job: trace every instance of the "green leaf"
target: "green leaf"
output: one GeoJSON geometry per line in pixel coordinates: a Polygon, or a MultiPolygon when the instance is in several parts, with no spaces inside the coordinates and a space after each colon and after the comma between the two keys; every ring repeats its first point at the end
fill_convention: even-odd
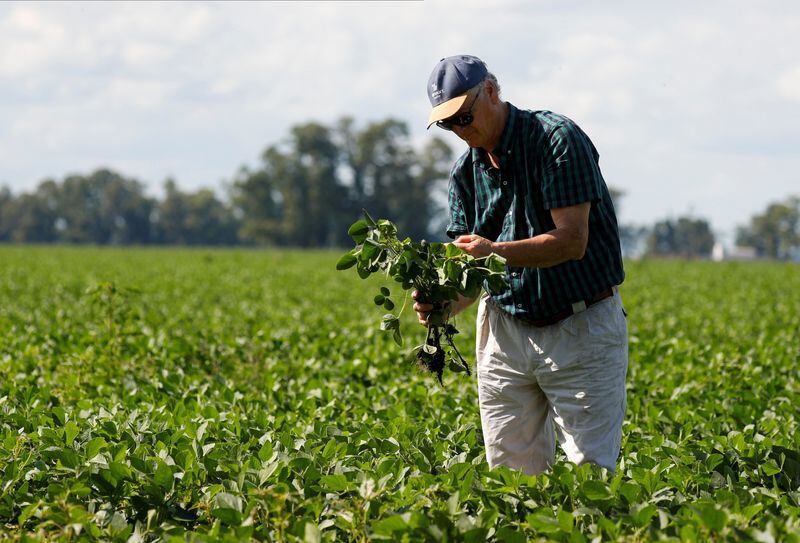
{"type": "Polygon", "coordinates": [[[158,460],[156,469],[153,475],[154,482],[160,487],[167,490],[171,489],[174,482],[173,472],[167,464],[160,460],[158,460]]]}
{"type": "Polygon", "coordinates": [[[41,505],[41,502],[37,501],[28,505],[24,508],[22,510],[17,519],[19,527],[24,526],[25,522],[35,514],[41,505]]]}
{"type": "Polygon", "coordinates": [[[504,274],[506,270],[506,259],[494,253],[493,253],[488,256],[484,259],[483,265],[493,272],[497,273],[504,274]]]}
{"type": "Polygon", "coordinates": [[[341,271],[342,270],[349,269],[357,263],[357,257],[349,251],[339,259],[336,264],[336,269],[341,271]]]}
{"type": "Polygon", "coordinates": [[[604,500],[610,498],[611,496],[607,487],[603,482],[594,480],[588,480],[582,484],[581,489],[584,496],[591,500],[604,500]]]}
{"type": "Polygon", "coordinates": [[[391,536],[398,532],[402,532],[409,529],[408,525],[401,515],[393,515],[375,523],[373,526],[374,533],[380,535],[391,536]]]}
{"type": "Polygon", "coordinates": [[[390,291],[386,286],[380,288],[381,294],[385,296],[386,297],[390,296],[390,291]]]}
{"type": "Polygon", "coordinates": [[[376,222],[365,209],[362,209],[362,211],[364,218],[365,223],[370,227],[374,227],[373,228],[377,226],[376,222]]]}
{"type": "Polygon", "coordinates": [[[526,519],[528,523],[534,531],[547,534],[559,532],[562,530],[558,520],[551,515],[544,513],[535,513],[527,516],[526,519]]]}
{"type": "Polygon", "coordinates": [[[374,242],[366,241],[362,247],[360,256],[362,260],[371,261],[374,257],[378,255],[380,248],[374,242]]]}
{"type": "Polygon", "coordinates": [[[364,242],[370,229],[370,227],[365,220],[358,220],[348,229],[348,233],[355,242],[355,243],[359,244],[364,242]]]}
{"type": "Polygon", "coordinates": [[[126,465],[119,462],[112,462],[109,464],[109,468],[112,475],[117,481],[122,481],[131,477],[131,473],[130,468],[126,465]]]}
{"type": "Polygon", "coordinates": [[[321,543],[321,534],[320,530],[316,524],[312,522],[306,522],[304,528],[304,543],[321,543]]]}
{"type": "Polygon", "coordinates": [[[242,520],[243,502],[238,496],[224,492],[220,492],[215,496],[214,503],[212,510],[212,515],[219,519],[226,524],[235,525],[241,524],[242,520]]]}
{"type": "Polygon", "coordinates": [[[505,543],[527,543],[527,538],[524,533],[512,527],[508,526],[504,526],[497,530],[496,537],[497,541],[501,541],[505,543]]]}
{"type": "Polygon", "coordinates": [[[65,436],[64,440],[66,445],[70,446],[72,444],[79,433],[79,428],[76,423],[72,421],[68,421],[64,427],[65,436]]]}
{"type": "Polygon", "coordinates": [[[761,469],[764,473],[764,474],[768,476],[772,476],[777,474],[781,472],[781,469],[774,460],[770,459],[761,465],[761,469]]]}
{"type": "Polygon", "coordinates": [[[634,503],[638,498],[640,491],[640,485],[632,481],[626,481],[620,486],[619,493],[626,499],[628,503],[634,503]]]}
{"type": "Polygon", "coordinates": [[[715,505],[709,504],[705,504],[695,509],[702,523],[709,529],[716,532],[722,531],[727,522],[727,514],[722,509],[717,509],[715,505]]]}
{"type": "Polygon", "coordinates": [[[570,511],[566,511],[559,508],[557,515],[557,521],[562,531],[568,534],[572,532],[574,524],[574,516],[570,511]]]}
{"type": "Polygon", "coordinates": [[[107,446],[107,444],[104,438],[98,437],[89,441],[86,446],[85,452],[86,458],[90,459],[96,456],[101,449],[107,446]]]}
{"type": "Polygon", "coordinates": [[[388,298],[386,298],[383,303],[383,307],[387,310],[393,310],[395,306],[395,304],[388,298]]]}
{"type": "Polygon", "coordinates": [[[465,254],[465,251],[464,251],[451,243],[446,243],[446,251],[445,253],[447,258],[453,258],[465,254]]]}
{"type": "Polygon", "coordinates": [[[399,319],[396,315],[392,314],[385,314],[382,319],[381,330],[391,330],[399,328],[399,319]]]}
{"type": "Polygon", "coordinates": [[[458,373],[466,373],[466,368],[460,364],[452,360],[451,359],[448,363],[448,368],[452,371],[458,373]]]}
{"type": "Polygon", "coordinates": [[[343,474],[332,474],[330,475],[326,475],[320,478],[319,482],[321,487],[327,491],[338,492],[342,492],[350,490],[352,486],[343,474]]]}
{"type": "Polygon", "coordinates": [[[497,294],[506,288],[507,284],[504,277],[497,275],[492,275],[487,278],[488,290],[493,294],[497,294]]]}
{"type": "Polygon", "coordinates": [[[632,508],[631,515],[635,525],[639,527],[643,527],[650,523],[651,518],[656,514],[658,510],[656,506],[652,504],[640,504],[632,508]]]}
{"type": "Polygon", "coordinates": [[[458,282],[462,272],[462,266],[458,262],[454,261],[446,261],[444,265],[445,276],[449,281],[458,282]]]}
{"type": "Polygon", "coordinates": [[[385,297],[381,294],[379,294],[375,296],[373,300],[376,305],[383,305],[385,301],[385,297]]]}

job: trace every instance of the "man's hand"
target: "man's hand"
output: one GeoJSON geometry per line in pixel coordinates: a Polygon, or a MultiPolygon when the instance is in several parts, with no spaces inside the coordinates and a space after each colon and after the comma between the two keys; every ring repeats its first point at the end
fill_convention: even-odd
{"type": "Polygon", "coordinates": [[[462,235],[455,239],[452,243],[457,247],[464,250],[472,256],[476,258],[486,257],[495,252],[494,247],[494,242],[475,234],[468,234],[466,235],[462,235]]]}
{"type": "Polygon", "coordinates": [[[433,312],[441,313],[442,321],[446,320],[451,311],[451,304],[448,302],[442,309],[436,310],[434,305],[426,302],[423,295],[417,290],[412,291],[412,297],[415,301],[413,308],[417,314],[419,323],[426,327],[430,324],[428,320],[433,312]]]}
{"type": "Polygon", "coordinates": [[[415,301],[413,308],[418,316],[418,320],[420,324],[427,327],[428,324],[427,319],[428,315],[433,311],[433,305],[428,303],[417,301],[422,296],[418,290],[414,290],[412,293],[412,297],[415,301]]]}

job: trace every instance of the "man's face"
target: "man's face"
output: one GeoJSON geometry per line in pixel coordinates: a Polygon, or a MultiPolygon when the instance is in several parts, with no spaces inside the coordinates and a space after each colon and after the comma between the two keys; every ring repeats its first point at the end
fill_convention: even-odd
{"type": "Polygon", "coordinates": [[[486,99],[487,95],[482,83],[471,100],[467,100],[462,108],[454,117],[466,113],[471,113],[473,119],[470,124],[463,126],[453,125],[452,130],[456,135],[470,146],[475,148],[484,147],[488,144],[490,134],[489,127],[490,116],[488,114],[488,104],[486,99]]]}

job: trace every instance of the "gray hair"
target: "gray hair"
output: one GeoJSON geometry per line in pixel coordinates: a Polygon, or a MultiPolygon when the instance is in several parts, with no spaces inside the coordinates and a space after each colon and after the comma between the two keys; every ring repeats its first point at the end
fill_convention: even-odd
{"type": "Polygon", "coordinates": [[[500,97],[501,89],[501,88],[496,77],[493,73],[489,72],[488,71],[486,77],[485,75],[485,80],[488,80],[492,82],[495,87],[497,92],[498,98],[500,97]]]}
{"type": "Polygon", "coordinates": [[[481,88],[487,80],[491,82],[495,86],[497,93],[499,99],[500,95],[500,86],[495,75],[488,71],[483,80],[468,90],[467,93],[472,93],[477,94],[479,88],[481,88]]]}

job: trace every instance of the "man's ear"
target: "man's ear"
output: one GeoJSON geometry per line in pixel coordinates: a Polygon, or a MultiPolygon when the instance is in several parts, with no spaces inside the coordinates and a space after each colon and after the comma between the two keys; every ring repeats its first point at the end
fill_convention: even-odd
{"type": "Polygon", "coordinates": [[[499,103],[499,98],[495,84],[489,79],[484,80],[485,89],[484,89],[492,104],[495,105],[499,103]]]}

